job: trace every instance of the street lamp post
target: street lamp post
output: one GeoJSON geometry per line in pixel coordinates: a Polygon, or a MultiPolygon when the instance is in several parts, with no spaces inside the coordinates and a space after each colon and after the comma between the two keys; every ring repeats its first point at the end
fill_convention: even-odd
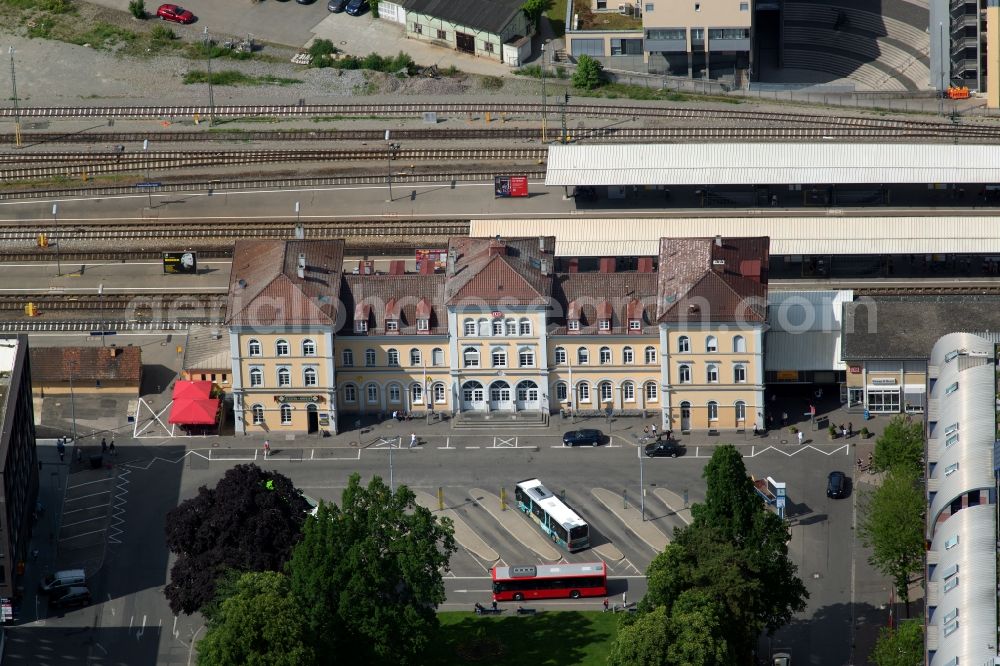
{"type": "Polygon", "coordinates": [[[390,131],[386,130],[385,135],[385,139],[387,143],[387,172],[388,194],[388,198],[386,201],[390,203],[393,202],[391,164],[395,151],[399,151],[400,144],[390,142],[390,131]]]}
{"type": "Polygon", "coordinates": [[[295,237],[298,241],[304,239],[304,230],[301,225],[300,218],[300,202],[295,200],[294,205],[294,209],[296,216],[295,237]]]}
{"type": "Polygon", "coordinates": [[[643,523],[645,521],[644,500],[645,494],[644,475],[643,447],[641,444],[636,448],[640,466],[640,510],[643,523]]]}
{"type": "Polygon", "coordinates": [[[208,34],[206,25],[203,31],[206,54],[208,77],[208,86],[210,113],[210,126],[215,125],[215,115],[211,65],[212,55],[212,47],[211,40],[208,34]]]}
{"type": "Polygon", "coordinates": [[[148,155],[149,141],[148,139],[144,139],[143,144],[143,148],[146,165],[146,186],[148,197],[148,204],[149,208],[152,208],[152,201],[151,196],[152,188],[150,184],[150,160],[148,155]]]}
{"type": "Polygon", "coordinates": [[[61,277],[62,274],[61,269],[61,262],[60,255],[59,240],[56,236],[56,232],[58,209],[58,203],[53,203],[52,210],[53,225],[52,242],[56,246],[57,269],[57,277],[61,277]]]}
{"type": "Polygon", "coordinates": [[[546,143],[546,135],[547,113],[546,105],[547,99],[545,75],[545,55],[546,51],[545,46],[545,42],[541,46],[541,74],[542,96],[542,142],[546,143]]]}
{"type": "Polygon", "coordinates": [[[99,308],[99,317],[100,335],[102,347],[105,347],[105,336],[104,329],[105,331],[103,316],[103,283],[98,284],[99,308]]]}
{"type": "Polygon", "coordinates": [[[22,143],[21,134],[21,127],[19,111],[19,105],[16,87],[15,60],[14,56],[15,50],[12,45],[9,49],[11,74],[12,94],[15,123],[15,143],[17,147],[21,147],[22,143]]]}

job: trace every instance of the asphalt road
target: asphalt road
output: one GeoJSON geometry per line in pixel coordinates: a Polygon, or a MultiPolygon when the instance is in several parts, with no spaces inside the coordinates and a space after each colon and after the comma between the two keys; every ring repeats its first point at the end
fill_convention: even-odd
{"type": "MultiPolygon", "coordinates": [[[[58,615],[15,629],[9,664],[87,663],[92,664],[188,664],[193,643],[203,630],[200,617],[173,617],[162,595],[170,564],[163,543],[163,515],[203,484],[213,485],[236,460],[217,460],[221,456],[254,458],[256,450],[213,451],[213,462],[171,444],[133,444],[119,446],[128,492],[118,544],[109,544],[104,568],[92,582],[97,604],[89,608],[58,615]]],[[[433,446],[392,451],[392,480],[433,496],[442,488],[446,504],[509,564],[541,562],[540,557],[501,526],[486,503],[505,486],[510,494],[516,481],[537,476],[557,493],[565,488],[568,501],[593,526],[595,550],[565,556],[565,561],[593,561],[608,542],[621,551],[623,557],[609,562],[611,595],[626,592],[630,601],[638,600],[646,589],[642,574],[656,551],[594,496],[594,489],[604,489],[620,497],[625,490],[630,504],[639,498],[639,465],[631,443],[595,448],[564,449],[555,440],[523,449],[491,448],[492,437],[474,434],[453,439],[449,450],[433,446]]],[[[790,552],[811,595],[808,610],[774,639],[811,664],[852,664],[852,625],[876,620],[874,608],[882,599],[879,579],[862,564],[866,554],[851,539],[855,498],[836,501],[825,498],[825,478],[830,469],[852,470],[849,449],[822,441],[814,448],[779,450],[741,445],[750,472],[788,482],[792,531],[790,552]]],[[[389,450],[385,447],[362,450],[334,449],[326,459],[293,461],[276,444],[274,458],[265,463],[287,474],[311,497],[336,501],[351,472],[389,477],[389,450]]],[[[668,536],[681,519],[653,491],[664,488],[680,494],[687,490],[692,503],[703,497],[702,471],[711,447],[698,447],[687,458],[644,460],[647,518],[668,536]]],[[[471,609],[474,603],[489,601],[489,562],[460,546],[446,575],[447,610],[471,609]]],[[[534,605],[544,608],[599,608],[601,600],[563,600],[534,605]]]]}

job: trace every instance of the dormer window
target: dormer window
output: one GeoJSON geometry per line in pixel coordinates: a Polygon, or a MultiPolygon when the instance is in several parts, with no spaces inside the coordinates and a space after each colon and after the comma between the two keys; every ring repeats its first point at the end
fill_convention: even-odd
{"type": "Polygon", "coordinates": [[[599,319],[599,330],[603,332],[608,332],[611,328],[611,323],[610,319],[599,319]]]}
{"type": "Polygon", "coordinates": [[[578,319],[572,319],[567,322],[567,327],[570,332],[579,332],[580,328],[580,323],[578,319]]]}
{"type": "MultiPolygon", "coordinates": [[[[431,306],[429,301],[423,297],[417,304],[415,313],[416,319],[417,331],[424,334],[428,333],[430,329],[431,306]]],[[[465,327],[467,336],[468,334],[468,320],[465,327]]]]}
{"type": "Polygon", "coordinates": [[[628,333],[641,333],[642,329],[643,307],[642,302],[638,299],[632,299],[629,303],[626,309],[626,314],[628,322],[628,333]]]}
{"type": "Polygon", "coordinates": [[[429,319],[423,318],[417,320],[417,328],[418,332],[425,333],[429,331],[429,319]]]}
{"type": "Polygon", "coordinates": [[[603,301],[598,305],[597,309],[598,329],[600,333],[609,333],[611,330],[612,308],[611,303],[607,301],[603,301]]]}
{"type": "Polygon", "coordinates": [[[367,321],[355,321],[355,333],[366,333],[368,330],[368,325],[367,321]]]}
{"type": "Polygon", "coordinates": [[[356,305],[354,314],[355,328],[354,327],[355,333],[367,333],[369,329],[369,322],[371,315],[371,305],[360,303],[356,305]]]}
{"type": "Polygon", "coordinates": [[[638,319],[630,319],[628,322],[628,327],[629,331],[637,331],[641,330],[641,321],[638,319]]]}
{"type": "Polygon", "coordinates": [[[398,333],[399,329],[399,321],[396,319],[387,319],[385,323],[385,327],[387,332],[398,333]]]}
{"type": "Polygon", "coordinates": [[[569,332],[578,333],[580,330],[581,306],[575,300],[569,303],[568,309],[566,317],[567,321],[567,328],[569,332]]]}
{"type": "Polygon", "coordinates": [[[387,333],[398,333],[400,326],[400,312],[401,308],[397,299],[391,299],[386,303],[385,318],[385,329],[387,333]]]}

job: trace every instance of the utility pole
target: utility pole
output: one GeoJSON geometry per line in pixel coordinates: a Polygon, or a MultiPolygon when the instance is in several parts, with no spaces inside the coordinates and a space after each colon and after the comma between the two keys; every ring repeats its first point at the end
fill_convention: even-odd
{"type": "Polygon", "coordinates": [[[105,347],[105,329],[103,315],[103,283],[98,284],[99,308],[99,316],[100,335],[102,347],[105,347]]]}
{"type": "Polygon", "coordinates": [[[206,53],[208,77],[208,86],[210,113],[210,126],[214,125],[216,121],[215,115],[211,65],[212,55],[212,44],[207,29],[206,25],[203,31],[206,53]]]}
{"type": "Polygon", "coordinates": [[[150,184],[150,160],[148,155],[149,141],[148,139],[144,139],[143,145],[143,149],[145,157],[146,167],[146,186],[148,197],[148,207],[152,209],[152,203],[151,194],[152,188],[150,184]]]}
{"type": "Polygon", "coordinates": [[[567,107],[570,95],[566,92],[563,99],[561,119],[561,143],[566,144],[568,140],[567,121],[567,107]]]}
{"type": "Polygon", "coordinates": [[[542,140],[543,144],[546,143],[546,134],[547,114],[546,103],[547,99],[545,77],[545,56],[546,50],[544,41],[541,47],[542,62],[541,67],[542,100],[542,140]]]}
{"type": "Polygon", "coordinates": [[[58,209],[58,203],[53,203],[52,210],[53,223],[52,240],[56,247],[57,269],[57,277],[61,277],[62,274],[61,269],[60,250],[59,245],[60,245],[59,240],[56,236],[56,232],[58,209]]]}
{"type": "Polygon", "coordinates": [[[15,143],[16,147],[22,147],[21,126],[19,110],[19,105],[16,87],[15,58],[14,59],[15,50],[13,46],[9,47],[13,105],[14,105],[15,131],[15,143]]]}
{"type": "Polygon", "coordinates": [[[301,224],[300,219],[300,202],[296,201],[294,204],[294,210],[296,215],[295,238],[298,240],[304,239],[304,230],[301,224]]]}
{"type": "Polygon", "coordinates": [[[388,199],[385,201],[389,203],[393,202],[391,164],[393,158],[396,150],[397,152],[400,148],[400,144],[390,142],[390,130],[385,130],[385,140],[387,143],[387,172],[388,194],[388,199]]]}
{"type": "Polygon", "coordinates": [[[643,455],[643,446],[640,444],[637,448],[637,452],[640,464],[640,504],[642,521],[645,522],[644,501],[645,494],[643,464],[644,466],[643,455]]]}

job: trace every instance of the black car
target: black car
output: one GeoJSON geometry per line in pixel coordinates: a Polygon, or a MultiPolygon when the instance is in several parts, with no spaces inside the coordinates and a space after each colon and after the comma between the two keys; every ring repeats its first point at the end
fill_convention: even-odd
{"type": "Polygon", "coordinates": [[[339,13],[344,11],[347,5],[349,0],[328,0],[327,9],[331,12],[335,13],[339,13]]]}
{"type": "Polygon", "coordinates": [[[645,454],[650,457],[664,457],[668,456],[674,458],[684,453],[684,448],[673,441],[663,440],[647,444],[644,448],[645,454]]]}
{"type": "Polygon", "coordinates": [[[563,436],[563,442],[564,446],[588,445],[595,446],[599,445],[603,437],[603,435],[600,430],[592,429],[582,429],[566,432],[563,436]]]}
{"type": "Polygon", "coordinates": [[[349,0],[349,1],[345,9],[346,13],[353,16],[358,16],[364,13],[368,8],[368,0],[349,0]]]}
{"type": "Polygon", "coordinates": [[[848,484],[846,475],[842,472],[838,471],[832,471],[828,477],[828,484],[826,493],[828,498],[838,499],[845,498],[848,492],[848,484]]]}
{"type": "Polygon", "coordinates": [[[315,1],[313,0],[296,0],[297,3],[302,5],[306,5],[311,4],[315,1]]]}
{"type": "Polygon", "coordinates": [[[91,600],[91,593],[87,587],[69,587],[54,594],[49,600],[49,606],[57,608],[62,608],[74,606],[84,606],[90,604],[91,600]]]}

